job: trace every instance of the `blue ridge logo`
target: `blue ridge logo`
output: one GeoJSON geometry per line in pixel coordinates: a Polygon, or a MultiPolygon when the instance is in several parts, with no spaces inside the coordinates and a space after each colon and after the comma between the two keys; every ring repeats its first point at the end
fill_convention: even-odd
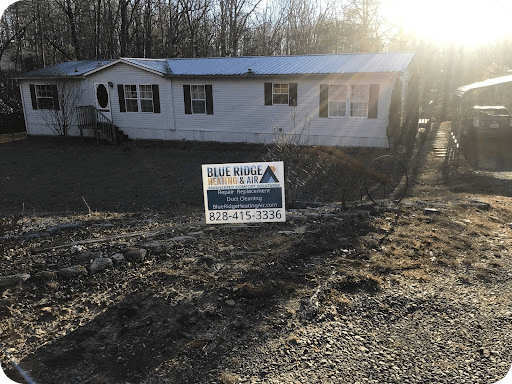
{"type": "Polygon", "coordinates": [[[260,183],[279,183],[279,181],[275,175],[274,173],[275,169],[276,168],[272,166],[268,166],[260,181],[260,183]]]}

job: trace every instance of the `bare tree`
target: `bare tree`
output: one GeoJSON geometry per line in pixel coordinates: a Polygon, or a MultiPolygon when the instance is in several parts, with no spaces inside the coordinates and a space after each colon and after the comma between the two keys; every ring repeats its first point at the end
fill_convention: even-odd
{"type": "Polygon", "coordinates": [[[379,12],[381,8],[381,0],[350,0],[350,1],[346,9],[346,13],[351,23],[357,26],[357,30],[355,36],[359,42],[359,50],[362,52],[381,51],[382,47],[382,35],[383,21],[379,12]]]}
{"type": "Polygon", "coordinates": [[[56,135],[63,136],[67,136],[73,124],[76,120],[78,106],[84,91],[82,84],[78,81],[70,79],[64,79],[57,82],[52,88],[53,105],[46,105],[46,108],[42,109],[41,110],[43,118],[48,126],[54,133],[56,135]]]}

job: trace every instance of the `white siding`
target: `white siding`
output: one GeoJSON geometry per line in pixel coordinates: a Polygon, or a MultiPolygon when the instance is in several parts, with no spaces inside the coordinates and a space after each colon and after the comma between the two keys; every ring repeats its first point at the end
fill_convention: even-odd
{"type": "Polygon", "coordinates": [[[383,147],[387,146],[386,129],[388,122],[389,106],[394,77],[383,75],[363,76],[359,75],[358,78],[343,78],[339,76],[320,79],[309,79],[299,78],[283,80],[274,78],[274,82],[298,83],[298,106],[276,105],[264,106],[264,83],[273,80],[251,79],[202,81],[173,81],[173,92],[175,96],[176,132],[169,132],[169,139],[204,140],[208,141],[269,143],[275,140],[277,136],[282,136],[281,129],[283,133],[300,135],[302,143],[314,145],[366,146],[383,147]],[[379,84],[378,119],[343,117],[319,118],[319,98],[320,84],[344,84],[349,85],[368,84],[379,84]],[[212,84],[213,92],[214,114],[185,114],[183,88],[183,84],[212,84]]]}
{"type": "MultiPolygon", "coordinates": [[[[190,140],[205,141],[269,143],[284,135],[299,135],[302,144],[322,145],[387,147],[386,132],[394,75],[386,74],[333,75],[320,78],[307,77],[264,79],[254,78],[199,80],[165,79],[158,75],[123,63],[119,63],[86,77],[83,81],[84,92],[81,105],[95,105],[94,82],[110,82],[114,85],[109,88],[113,122],[131,138],[136,139],[190,140]],[[319,118],[319,102],[320,84],[346,84],[350,93],[350,85],[379,84],[378,117],[374,119],[350,117],[348,101],[346,117],[319,118]],[[159,84],[159,90],[161,113],[120,112],[117,84],[159,84]],[[212,84],[214,114],[185,114],[183,84],[212,84]],[[264,82],[298,83],[297,107],[282,105],[264,106],[264,82]]],[[[53,134],[42,118],[42,111],[34,111],[32,107],[29,84],[51,83],[51,81],[22,80],[21,85],[28,134],[53,134]]],[[[69,132],[73,135],[78,135],[80,130],[75,126],[69,132]]]]}
{"type": "Polygon", "coordinates": [[[109,89],[110,93],[112,113],[112,120],[121,130],[131,138],[136,139],[166,139],[166,134],[171,128],[171,120],[172,102],[170,88],[170,82],[165,80],[161,76],[121,63],[97,72],[86,78],[89,89],[86,93],[90,96],[85,101],[85,105],[89,104],[94,106],[94,82],[112,82],[113,87],[109,89]],[[117,84],[132,85],[145,85],[158,84],[160,101],[161,113],[140,112],[120,112],[120,108],[117,84]]]}
{"type": "MultiPolygon", "coordinates": [[[[167,139],[167,133],[171,128],[172,121],[171,117],[172,103],[170,88],[170,82],[155,74],[124,64],[119,64],[97,72],[77,82],[83,88],[82,99],[78,105],[95,105],[94,82],[111,82],[113,86],[109,90],[113,123],[132,139],[167,139]],[[149,85],[154,84],[159,84],[160,113],[138,112],[120,112],[117,84],[133,84],[138,85],[145,84],[149,85]]],[[[22,100],[24,105],[27,133],[37,135],[54,135],[44,116],[46,112],[42,110],[33,110],[32,105],[29,84],[51,84],[57,82],[53,80],[27,80],[21,81],[22,100]]],[[[79,135],[79,128],[75,124],[69,131],[69,135],[79,135]]]]}

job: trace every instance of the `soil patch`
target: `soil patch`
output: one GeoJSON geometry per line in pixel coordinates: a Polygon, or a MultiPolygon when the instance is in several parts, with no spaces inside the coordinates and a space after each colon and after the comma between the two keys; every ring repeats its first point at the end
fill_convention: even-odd
{"type": "MultiPolygon", "coordinates": [[[[438,382],[496,382],[506,374],[512,361],[511,260],[511,179],[474,170],[461,158],[457,168],[432,154],[431,145],[437,129],[433,129],[413,160],[407,163],[411,184],[408,197],[399,205],[383,207],[358,198],[359,187],[347,188],[349,178],[336,177],[324,167],[299,190],[284,223],[211,226],[204,224],[200,164],[259,161],[267,155],[266,146],[201,143],[133,143],[121,148],[89,142],[35,138],[2,146],[0,153],[0,268],[3,276],[20,276],[16,284],[6,283],[0,287],[0,339],[5,349],[0,356],[9,376],[24,382],[10,363],[11,355],[37,383],[237,383],[438,382]],[[344,210],[340,198],[343,188],[354,192],[344,210]]],[[[368,164],[379,152],[353,149],[346,152],[368,164]]]]}

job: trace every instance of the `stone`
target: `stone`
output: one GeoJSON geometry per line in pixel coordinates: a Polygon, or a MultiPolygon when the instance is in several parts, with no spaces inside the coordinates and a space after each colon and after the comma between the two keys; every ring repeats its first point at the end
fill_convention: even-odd
{"type": "Polygon", "coordinates": [[[49,271],[43,270],[45,271],[40,271],[31,276],[30,281],[37,284],[45,283],[56,279],[56,273],[53,271],[49,271]]]}
{"type": "Polygon", "coordinates": [[[58,276],[59,276],[66,279],[74,278],[82,275],[86,275],[87,273],[87,269],[82,265],[74,265],[76,266],[65,267],[67,268],[62,268],[58,270],[58,276]]]}
{"type": "Polygon", "coordinates": [[[102,253],[101,251],[91,252],[93,251],[88,251],[80,254],[77,258],[80,263],[89,263],[96,259],[100,258],[102,257],[102,253]]]}
{"type": "Polygon", "coordinates": [[[231,306],[231,307],[236,305],[236,302],[234,300],[230,299],[225,301],[226,305],[231,306]]]}
{"type": "Polygon", "coordinates": [[[22,274],[18,274],[5,276],[1,276],[0,279],[0,287],[5,287],[14,286],[29,279],[31,274],[23,273],[22,274]]]}
{"type": "Polygon", "coordinates": [[[98,258],[94,260],[93,261],[89,268],[90,273],[92,274],[103,271],[104,270],[113,266],[113,262],[112,259],[108,258],[98,258]]]}
{"type": "Polygon", "coordinates": [[[124,256],[128,261],[135,262],[143,262],[147,253],[147,250],[142,248],[129,248],[125,251],[124,256]]]}
{"type": "Polygon", "coordinates": [[[124,263],[125,262],[125,258],[122,254],[118,253],[117,253],[113,255],[112,254],[111,258],[115,266],[117,266],[124,263]]]}

